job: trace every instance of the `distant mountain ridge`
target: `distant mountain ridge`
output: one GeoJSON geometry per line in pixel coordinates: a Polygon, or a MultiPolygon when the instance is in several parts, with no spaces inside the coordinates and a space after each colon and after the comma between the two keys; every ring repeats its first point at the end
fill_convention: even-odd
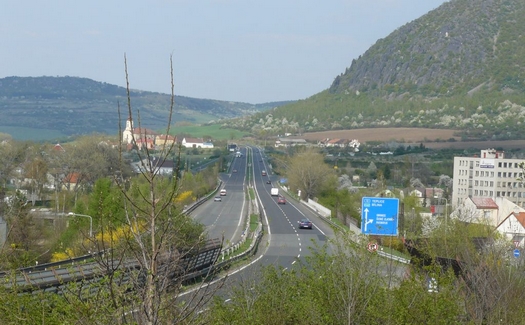
{"type": "Polygon", "coordinates": [[[463,139],[512,139],[525,138],[525,47],[525,0],[451,0],[421,17],[400,27],[383,39],[379,40],[357,59],[342,73],[336,77],[328,89],[307,99],[236,121],[238,128],[265,135],[282,133],[377,127],[416,127],[457,129],[463,139]]]}
{"type": "MultiPolygon", "coordinates": [[[[126,88],[79,77],[45,77],[8,77],[0,79],[0,132],[3,127],[15,128],[21,127],[45,130],[58,130],[65,135],[76,135],[96,132],[100,133],[117,134],[119,125],[118,106],[120,106],[122,125],[128,116],[126,88]]],[[[175,110],[172,123],[185,121],[199,124],[248,115],[290,102],[279,102],[255,104],[175,96],[175,110]]],[[[171,95],[132,89],[131,94],[131,103],[134,114],[140,110],[141,124],[151,129],[166,128],[171,95]]]]}

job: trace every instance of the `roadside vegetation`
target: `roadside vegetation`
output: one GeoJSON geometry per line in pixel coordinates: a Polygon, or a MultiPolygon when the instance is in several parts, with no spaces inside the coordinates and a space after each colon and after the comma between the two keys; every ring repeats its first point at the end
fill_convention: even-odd
{"type": "MultiPolygon", "coordinates": [[[[513,259],[506,254],[501,254],[501,247],[496,244],[488,245],[482,250],[476,249],[472,240],[477,233],[472,233],[466,225],[454,224],[458,232],[448,235],[449,242],[455,242],[454,249],[461,262],[461,269],[456,274],[454,268],[434,262],[425,264],[422,259],[409,265],[390,261],[366,250],[366,245],[353,243],[345,233],[341,233],[325,247],[316,247],[306,261],[291,269],[281,269],[273,267],[262,268],[251,276],[243,279],[239,285],[231,289],[231,299],[224,301],[217,297],[212,307],[202,316],[205,322],[216,324],[421,324],[521,324],[525,315],[519,301],[525,297],[525,281],[522,276],[523,265],[517,265],[513,259]]],[[[437,231],[429,240],[435,242],[430,246],[420,245],[421,252],[436,260],[437,252],[430,248],[444,242],[437,231]]],[[[497,236],[489,235],[486,239],[497,241],[497,236]]]]}
{"type": "MultiPolygon", "coordinates": [[[[2,269],[8,271],[21,266],[31,266],[38,262],[98,252],[105,253],[92,256],[98,265],[97,269],[103,276],[101,281],[85,280],[62,287],[61,294],[36,290],[35,294],[22,294],[17,284],[2,286],[0,324],[33,324],[37,323],[56,324],[145,324],[190,323],[200,310],[221,286],[221,281],[213,290],[197,287],[185,302],[176,300],[183,287],[181,283],[187,269],[181,267],[186,259],[208,242],[203,227],[183,212],[184,206],[193,202],[216,187],[221,160],[194,174],[190,168],[184,169],[181,147],[175,144],[167,145],[157,152],[147,149],[135,152],[143,166],[133,174],[130,162],[125,156],[123,143],[113,146],[99,139],[86,137],[79,140],[66,149],[60,146],[8,143],[0,146],[2,163],[0,184],[4,190],[0,210],[9,222],[6,243],[2,248],[2,269]],[[50,212],[68,220],[60,227],[52,227],[55,236],[43,239],[32,210],[37,198],[48,197],[49,204],[42,219],[50,212]],[[174,159],[174,167],[169,177],[162,176],[151,158],[155,155],[158,160],[174,159]],[[49,174],[58,176],[51,192],[47,187],[49,174]],[[11,177],[24,176],[27,182],[11,184],[11,177]],[[20,168],[26,175],[16,175],[20,168]]],[[[131,109],[131,97],[128,86],[126,115],[141,120],[131,109]]],[[[5,282],[9,283],[14,280],[6,275],[5,282]]],[[[172,87],[171,113],[174,108],[172,87]]],[[[135,145],[139,139],[133,138],[131,143],[135,145]]]]}

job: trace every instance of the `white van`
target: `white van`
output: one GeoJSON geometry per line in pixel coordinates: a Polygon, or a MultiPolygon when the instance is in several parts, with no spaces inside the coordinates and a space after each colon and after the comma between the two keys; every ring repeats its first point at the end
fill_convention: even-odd
{"type": "Polygon", "coordinates": [[[220,194],[222,196],[226,196],[227,193],[225,189],[221,189],[220,194]]]}

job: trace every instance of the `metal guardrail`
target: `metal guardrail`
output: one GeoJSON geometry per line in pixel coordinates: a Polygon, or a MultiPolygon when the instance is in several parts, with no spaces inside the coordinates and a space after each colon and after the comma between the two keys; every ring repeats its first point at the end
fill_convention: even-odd
{"type": "Polygon", "coordinates": [[[410,264],[410,260],[397,256],[396,256],[392,254],[386,253],[382,251],[378,250],[377,253],[379,255],[383,257],[391,259],[405,264],[410,264]]]}
{"type": "MultiPolygon", "coordinates": [[[[61,268],[71,266],[91,260],[96,257],[104,254],[106,252],[102,251],[69,259],[55,262],[40,264],[33,266],[21,268],[17,269],[16,272],[22,272],[29,273],[39,271],[47,270],[53,268],[61,268]]],[[[11,273],[10,271],[0,271],[0,277],[4,276],[11,273]]]]}
{"type": "MultiPolygon", "coordinates": [[[[37,270],[20,269],[14,272],[14,278],[9,278],[11,273],[3,273],[3,278],[4,286],[9,289],[15,288],[21,292],[30,292],[63,286],[68,283],[99,278],[107,274],[107,270],[103,269],[98,262],[88,262],[84,260],[85,263],[79,262],[72,264],[70,260],[57,263],[49,263],[55,265],[52,267],[47,267],[37,270]]],[[[205,246],[201,248],[196,252],[187,252],[173,271],[171,275],[177,278],[188,278],[188,275],[208,268],[216,263],[220,255],[222,248],[222,241],[218,239],[212,239],[207,242],[205,246]]],[[[131,260],[122,264],[122,269],[126,270],[127,272],[140,269],[140,264],[136,261],[131,260]]]]}

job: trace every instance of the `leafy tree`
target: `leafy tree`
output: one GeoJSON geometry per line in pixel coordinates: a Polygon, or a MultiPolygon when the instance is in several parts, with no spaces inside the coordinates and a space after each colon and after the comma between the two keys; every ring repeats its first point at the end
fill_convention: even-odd
{"type": "Polygon", "coordinates": [[[0,188],[6,188],[7,186],[8,180],[12,177],[15,170],[19,165],[25,161],[28,143],[21,143],[9,141],[4,143],[0,146],[0,188]]]}
{"type": "Polygon", "coordinates": [[[24,187],[26,188],[31,195],[30,198],[34,206],[35,202],[35,199],[43,199],[44,186],[48,181],[47,175],[48,173],[48,162],[43,150],[38,146],[32,146],[27,150],[26,157],[26,161],[21,165],[24,172],[24,177],[28,180],[24,187]]]}
{"type": "Polygon", "coordinates": [[[390,180],[391,178],[391,169],[389,164],[385,164],[382,170],[383,175],[386,180],[390,180]]]}
{"type": "Polygon", "coordinates": [[[333,169],[324,163],[323,156],[314,149],[305,149],[298,152],[290,158],[286,168],[286,173],[290,186],[294,191],[301,190],[301,198],[312,198],[316,196],[326,180],[334,173],[333,169]]]}
{"type": "Polygon", "coordinates": [[[368,173],[371,178],[375,178],[376,176],[377,168],[374,162],[372,160],[367,168],[366,172],[368,173]]]}

